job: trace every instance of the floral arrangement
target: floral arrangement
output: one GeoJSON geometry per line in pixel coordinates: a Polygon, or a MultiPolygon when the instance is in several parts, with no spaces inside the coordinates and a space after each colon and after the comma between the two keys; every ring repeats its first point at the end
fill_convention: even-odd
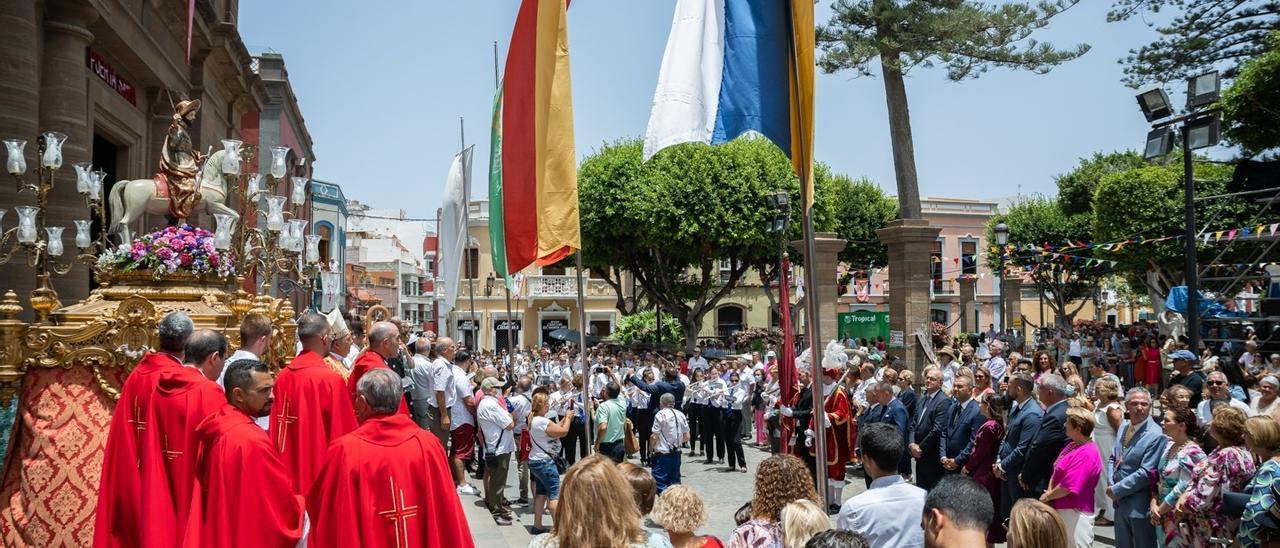
{"type": "Polygon", "coordinates": [[[209,274],[225,278],[235,274],[233,257],[228,253],[217,249],[215,245],[215,235],[206,230],[185,224],[180,226],[169,226],[146,235],[101,254],[97,262],[97,268],[122,272],[149,270],[158,275],[182,272],[202,275],[209,274]]]}

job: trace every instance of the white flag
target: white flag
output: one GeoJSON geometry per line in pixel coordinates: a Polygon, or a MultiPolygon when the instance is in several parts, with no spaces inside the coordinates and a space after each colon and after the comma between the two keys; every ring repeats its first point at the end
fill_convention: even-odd
{"type": "Polygon", "coordinates": [[[725,0],[678,0],[669,37],[661,66],[644,144],[644,159],[648,159],[664,148],[684,142],[699,142],[710,143],[718,112],[724,62],[725,0]]]}
{"type": "Polygon", "coordinates": [[[461,272],[461,264],[468,242],[467,219],[467,186],[470,174],[472,149],[470,147],[456,155],[450,167],[445,186],[439,237],[441,249],[438,275],[444,283],[444,295],[439,304],[440,318],[445,318],[452,309],[457,298],[461,272]]]}

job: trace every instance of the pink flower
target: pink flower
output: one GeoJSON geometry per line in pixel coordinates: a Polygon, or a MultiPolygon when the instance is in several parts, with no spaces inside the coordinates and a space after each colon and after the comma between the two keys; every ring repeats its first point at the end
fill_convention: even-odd
{"type": "Polygon", "coordinates": [[[179,261],[181,265],[186,266],[191,264],[192,260],[192,256],[188,253],[181,253],[179,256],[179,261]]]}
{"type": "Polygon", "coordinates": [[[162,247],[157,249],[155,253],[157,257],[161,258],[163,260],[167,260],[173,256],[173,252],[169,248],[165,247],[162,247]]]}

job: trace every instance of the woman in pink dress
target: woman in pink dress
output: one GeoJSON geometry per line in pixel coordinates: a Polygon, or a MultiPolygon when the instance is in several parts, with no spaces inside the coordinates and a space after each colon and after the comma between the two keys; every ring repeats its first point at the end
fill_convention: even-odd
{"type": "Polygon", "coordinates": [[[1065,428],[1069,441],[1063,449],[1055,462],[1049,485],[1040,500],[1053,507],[1064,521],[1068,533],[1075,547],[1080,548],[1093,546],[1093,522],[1095,510],[1094,492],[1102,471],[1102,462],[1097,446],[1091,437],[1095,423],[1093,414],[1087,410],[1073,407],[1068,409],[1065,428]]]}
{"type": "MultiPolygon", "coordinates": [[[[962,471],[965,475],[969,475],[986,489],[991,497],[994,508],[1000,508],[1001,494],[1001,481],[994,475],[992,470],[1005,430],[1003,423],[1006,415],[1005,401],[995,393],[985,393],[977,397],[980,404],[980,410],[987,419],[975,435],[972,452],[962,471]]],[[[988,545],[1006,542],[1006,533],[1003,524],[994,519],[988,530],[987,539],[988,545]]]]}

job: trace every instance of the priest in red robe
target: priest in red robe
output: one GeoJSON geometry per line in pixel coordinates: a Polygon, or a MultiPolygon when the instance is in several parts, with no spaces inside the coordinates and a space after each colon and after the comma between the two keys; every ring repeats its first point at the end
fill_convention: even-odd
{"type": "Polygon", "coordinates": [[[229,365],[223,378],[228,403],[197,426],[194,434],[195,446],[196,478],[183,547],[216,547],[247,546],[284,548],[296,546],[304,533],[305,499],[292,491],[290,476],[268,436],[253,420],[257,417],[267,417],[272,410],[274,381],[267,366],[259,361],[243,360],[229,365]]]}
{"type": "Polygon", "coordinates": [[[194,329],[194,324],[185,312],[176,311],[167,315],[159,322],[158,329],[160,351],[147,353],[128,376],[124,383],[113,415],[105,449],[95,519],[94,546],[115,548],[140,546],[140,513],[141,479],[139,471],[139,454],[144,437],[155,430],[149,428],[147,417],[152,396],[161,374],[182,367],[184,346],[194,329]]]}
{"type": "Polygon", "coordinates": [[[342,378],[322,360],[328,352],[330,328],[327,320],[319,314],[308,312],[299,318],[297,328],[303,351],[280,372],[275,385],[275,399],[270,416],[269,439],[288,473],[292,493],[305,496],[320,469],[327,449],[332,442],[356,428],[356,417],[342,378]]]}
{"type": "Polygon", "coordinates": [[[384,548],[474,547],[473,542],[443,450],[436,438],[416,425],[410,417],[397,411],[403,402],[400,378],[389,368],[378,368],[365,373],[357,387],[356,413],[362,424],[355,431],[339,439],[329,448],[324,465],[306,500],[313,526],[308,545],[315,548],[344,547],[384,548]]]}
{"type": "Polygon", "coordinates": [[[188,516],[196,470],[194,434],[197,425],[220,409],[226,402],[225,394],[216,381],[221,371],[228,349],[227,339],[221,333],[206,329],[197,331],[186,341],[184,366],[161,374],[152,400],[149,421],[157,433],[144,440],[141,468],[142,488],[142,531],[145,546],[175,546],[181,537],[188,516]]]}
{"type": "MultiPolygon", "coordinates": [[[[357,397],[357,385],[361,377],[368,372],[375,369],[389,369],[386,359],[397,355],[400,349],[399,328],[391,322],[375,322],[369,332],[369,346],[354,362],[351,373],[347,380],[347,387],[353,405],[357,397]]],[[[397,411],[409,416],[409,410],[403,399],[397,411]]]]}

